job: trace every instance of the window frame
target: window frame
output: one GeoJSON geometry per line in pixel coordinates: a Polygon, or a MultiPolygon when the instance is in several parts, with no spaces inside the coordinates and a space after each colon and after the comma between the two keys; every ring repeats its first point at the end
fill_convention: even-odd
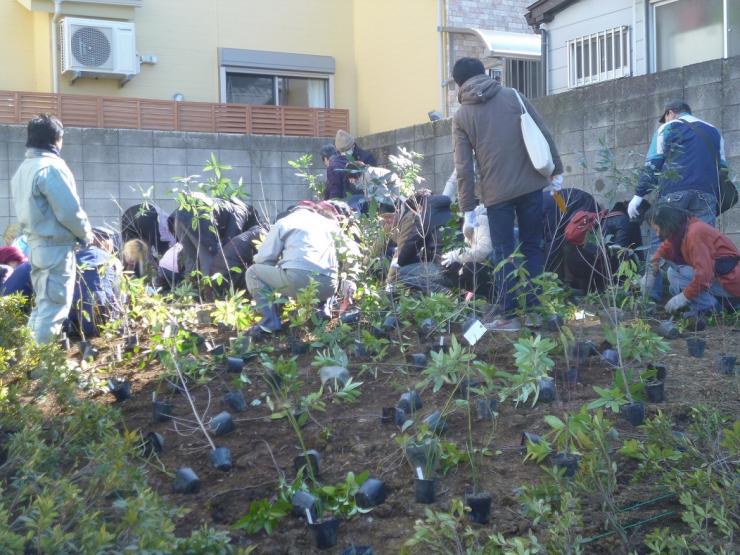
{"type": "Polygon", "coordinates": [[[568,82],[568,88],[572,89],[593,84],[631,76],[633,66],[632,62],[633,50],[631,28],[627,25],[621,25],[597,32],[584,35],[566,41],[566,51],[568,82]],[[590,70],[594,70],[593,53],[590,44],[595,39],[596,46],[595,59],[596,72],[589,71],[589,77],[584,76],[586,72],[582,70],[583,77],[578,78],[578,52],[579,44],[581,49],[580,60],[582,67],[587,61],[590,70]],[[602,36],[605,45],[611,39],[612,53],[612,68],[608,70],[608,61],[601,68],[602,56],[602,36]],[[616,61],[617,43],[620,48],[620,64],[617,68],[616,61]],[[584,45],[588,44],[588,60],[586,60],[584,45]],[[619,36],[619,41],[614,37],[619,36]]]}
{"type": "MultiPolygon", "coordinates": [[[[650,57],[649,55],[651,70],[653,72],[657,72],[657,25],[656,8],[674,3],[681,0],[650,0],[650,57]]],[[[726,59],[728,55],[729,42],[728,37],[728,0],[722,0],[723,51],[720,59],[726,59]]]]}
{"type": "Polygon", "coordinates": [[[284,106],[279,103],[279,94],[278,77],[294,77],[314,79],[318,79],[326,81],[327,106],[318,109],[330,109],[334,108],[334,75],[315,72],[304,72],[284,70],[273,70],[266,68],[249,67],[225,65],[220,65],[220,103],[227,103],[227,73],[237,73],[269,77],[273,78],[273,92],[276,103],[270,106],[284,106]]]}

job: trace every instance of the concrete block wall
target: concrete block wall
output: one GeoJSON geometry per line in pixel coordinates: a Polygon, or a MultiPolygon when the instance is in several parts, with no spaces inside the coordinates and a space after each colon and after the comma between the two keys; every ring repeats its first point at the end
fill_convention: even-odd
{"type": "MultiPolygon", "coordinates": [[[[600,201],[630,199],[634,191],[623,183],[615,172],[598,170],[606,161],[604,147],[608,148],[619,172],[626,177],[642,166],[652,135],[659,125],[658,120],[666,101],[672,98],[685,98],[696,116],[718,127],[723,134],[727,161],[735,174],[734,182],[739,185],[740,161],[740,57],[716,60],[658,73],[606,82],[532,100],[554,136],[565,168],[565,185],[584,189],[595,195],[600,201]]],[[[425,154],[422,166],[429,188],[440,193],[453,168],[450,119],[359,138],[358,143],[374,151],[382,164],[387,164],[387,155],[395,153],[397,144],[425,154]]],[[[719,225],[740,245],[740,204],[723,216],[719,225]]]]}
{"type": "MultiPolygon", "coordinates": [[[[319,148],[332,139],[130,130],[66,128],[62,155],[75,175],[78,191],[84,207],[94,224],[119,225],[121,211],[142,200],[142,192],[151,189],[152,197],[159,205],[168,210],[175,207],[171,188],[179,186],[172,178],[200,175],[206,177],[202,169],[213,152],[223,164],[233,166],[225,174],[236,182],[240,177],[251,201],[272,215],[301,199],[310,198],[310,191],[287,162],[307,153],[313,155],[315,173],[324,174],[324,168],[319,159],[319,148]]],[[[0,126],[0,232],[13,220],[13,208],[9,188],[10,180],[24,158],[26,134],[25,126],[0,126]]]]}

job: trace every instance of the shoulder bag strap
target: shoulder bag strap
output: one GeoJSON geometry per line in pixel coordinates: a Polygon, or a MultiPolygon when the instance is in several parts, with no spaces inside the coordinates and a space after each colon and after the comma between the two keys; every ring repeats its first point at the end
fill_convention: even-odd
{"type": "Polygon", "coordinates": [[[517,99],[521,107],[522,111],[523,114],[527,114],[528,112],[518,92],[515,88],[510,89],[514,92],[517,99]]]}

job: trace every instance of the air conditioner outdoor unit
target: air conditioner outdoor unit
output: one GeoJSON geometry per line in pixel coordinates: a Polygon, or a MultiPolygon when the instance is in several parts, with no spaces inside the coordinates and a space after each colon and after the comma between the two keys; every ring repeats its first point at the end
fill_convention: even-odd
{"type": "Polygon", "coordinates": [[[116,78],[126,81],[140,72],[140,64],[136,54],[135,23],[129,22],[76,18],[66,17],[59,22],[58,36],[61,73],[72,75],[74,80],[80,77],[116,78]]]}

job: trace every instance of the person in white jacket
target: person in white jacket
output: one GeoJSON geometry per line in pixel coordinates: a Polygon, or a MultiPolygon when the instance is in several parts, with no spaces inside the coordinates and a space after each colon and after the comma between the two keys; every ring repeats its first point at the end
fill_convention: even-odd
{"type": "Polygon", "coordinates": [[[465,238],[465,247],[448,252],[442,255],[440,262],[445,268],[446,279],[454,283],[458,283],[461,289],[473,292],[490,300],[493,292],[491,276],[490,257],[493,250],[490,235],[486,206],[478,205],[475,210],[477,224],[473,231],[473,235],[465,238]]]}
{"type": "Polygon", "coordinates": [[[15,210],[22,232],[26,234],[30,250],[31,278],[36,300],[28,324],[37,343],[49,343],[60,333],[73,301],[76,270],[75,249],[76,242],[86,246],[93,239],[91,227],[76,191],[74,176],[60,155],[63,142],[63,126],[59,120],[49,115],[39,115],[29,121],[26,158],[12,178],[11,187],[15,210]]]}

